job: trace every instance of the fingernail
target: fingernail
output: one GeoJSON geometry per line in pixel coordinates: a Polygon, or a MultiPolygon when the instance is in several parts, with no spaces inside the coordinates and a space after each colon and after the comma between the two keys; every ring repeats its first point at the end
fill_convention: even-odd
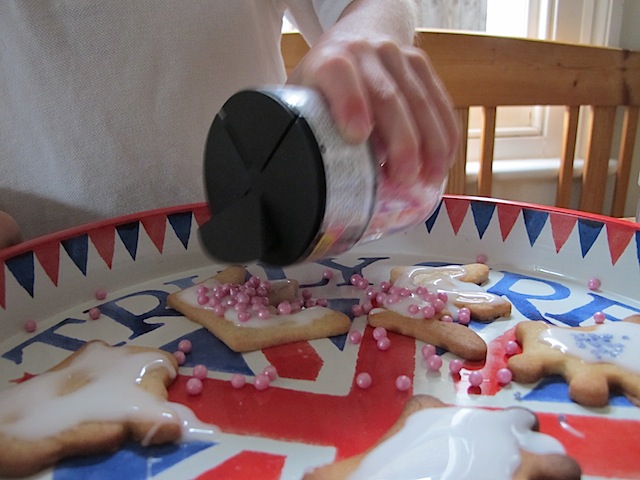
{"type": "Polygon", "coordinates": [[[360,116],[354,116],[349,120],[344,129],[343,134],[347,141],[354,143],[359,143],[364,141],[371,135],[371,124],[367,119],[360,116]]]}

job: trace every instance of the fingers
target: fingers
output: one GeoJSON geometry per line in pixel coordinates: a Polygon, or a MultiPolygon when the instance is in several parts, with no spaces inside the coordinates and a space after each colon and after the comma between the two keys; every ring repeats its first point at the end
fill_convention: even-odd
{"type": "Polygon", "coordinates": [[[431,183],[441,183],[451,166],[459,136],[458,126],[449,97],[423,52],[413,47],[401,47],[390,41],[373,42],[354,41],[328,46],[316,46],[290,78],[290,82],[311,86],[321,91],[327,100],[338,127],[348,141],[359,142],[369,137],[390,178],[401,184],[414,183],[417,176],[431,183]]]}
{"type": "Polygon", "coordinates": [[[8,247],[21,242],[22,240],[22,235],[19,227],[13,218],[4,212],[0,210],[0,249],[8,247]]]}

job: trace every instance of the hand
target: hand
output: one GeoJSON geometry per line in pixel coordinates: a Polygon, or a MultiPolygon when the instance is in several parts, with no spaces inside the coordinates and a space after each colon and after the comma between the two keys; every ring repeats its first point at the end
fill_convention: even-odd
{"type": "Polygon", "coordinates": [[[407,184],[414,182],[418,175],[430,185],[440,184],[451,167],[459,139],[459,129],[450,98],[422,50],[410,45],[401,45],[391,37],[380,34],[367,34],[366,38],[360,35],[341,32],[333,36],[330,31],[315,45],[292,73],[288,82],[312,87],[320,91],[327,101],[338,128],[348,141],[359,143],[370,137],[374,150],[390,178],[398,183],[407,184]]]}
{"type": "Polygon", "coordinates": [[[15,220],[5,212],[0,211],[0,250],[18,243],[22,242],[22,235],[19,227],[15,220]]]}

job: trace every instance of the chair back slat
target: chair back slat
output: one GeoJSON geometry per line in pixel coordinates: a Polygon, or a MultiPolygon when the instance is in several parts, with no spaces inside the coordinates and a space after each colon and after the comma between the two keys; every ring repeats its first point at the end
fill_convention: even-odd
{"type": "Polygon", "coordinates": [[[614,188],[611,211],[611,215],[617,217],[624,216],[624,209],[626,201],[632,164],[634,150],[639,121],[640,107],[636,106],[625,108],[622,126],[622,133],[616,173],[616,180],[614,188]]]}
{"type": "MultiPolygon", "coordinates": [[[[498,37],[488,35],[419,30],[416,34],[415,44],[426,52],[452,98],[464,135],[449,177],[447,193],[466,194],[467,135],[469,124],[469,107],[482,107],[477,194],[491,197],[496,127],[496,108],[504,106],[564,106],[566,110],[563,131],[563,139],[558,177],[556,206],[570,206],[574,181],[574,162],[578,148],[583,113],[590,113],[580,197],[578,209],[604,214],[604,200],[614,131],[620,144],[611,212],[615,216],[623,216],[629,183],[635,143],[638,133],[638,109],[640,105],[640,52],[617,49],[526,39],[498,37]],[[616,117],[619,110],[624,110],[622,137],[617,136],[616,117]]],[[[300,34],[284,34],[282,48],[286,70],[290,72],[309,49],[300,34]]]]}
{"type": "Polygon", "coordinates": [[[578,130],[578,123],[580,111],[580,107],[576,106],[567,106],[565,110],[563,130],[563,140],[556,194],[556,206],[567,208],[570,206],[572,185],[573,181],[574,164],[578,130]]]}

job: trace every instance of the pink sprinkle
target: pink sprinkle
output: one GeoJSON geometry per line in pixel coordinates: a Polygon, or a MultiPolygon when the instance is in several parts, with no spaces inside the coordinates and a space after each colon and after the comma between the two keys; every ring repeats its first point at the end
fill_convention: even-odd
{"type": "Polygon", "coordinates": [[[101,315],[99,308],[95,307],[94,307],[90,309],[88,313],[90,319],[95,320],[97,320],[101,315]]]}
{"type": "Polygon", "coordinates": [[[459,309],[458,314],[458,322],[461,324],[466,325],[470,323],[471,318],[471,314],[469,308],[465,307],[463,307],[459,309]]]}
{"type": "Polygon", "coordinates": [[[445,292],[438,292],[437,294],[437,298],[443,302],[446,303],[448,300],[448,294],[445,292]]]}
{"type": "Polygon", "coordinates": [[[191,352],[192,348],[192,344],[190,340],[186,339],[184,339],[179,342],[178,346],[178,350],[186,354],[191,352]]]}
{"type": "Polygon", "coordinates": [[[372,384],[372,378],[370,374],[365,372],[361,372],[363,373],[359,373],[356,377],[356,385],[360,388],[365,389],[369,388],[372,384]]]}
{"type": "Polygon", "coordinates": [[[205,305],[209,302],[209,298],[208,296],[204,294],[201,294],[197,296],[197,301],[198,305],[205,305]]]}
{"type": "Polygon", "coordinates": [[[516,354],[519,350],[519,345],[516,341],[512,340],[509,340],[505,345],[505,351],[507,355],[511,356],[516,354]]]}
{"type": "Polygon", "coordinates": [[[463,361],[459,359],[454,359],[450,361],[449,365],[449,369],[450,373],[455,374],[453,375],[459,374],[463,367],[463,361]]]}
{"type": "Polygon", "coordinates": [[[497,381],[502,385],[506,385],[510,383],[512,381],[513,377],[511,370],[507,368],[501,368],[497,371],[496,375],[497,381]]]}
{"type": "Polygon", "coordinates": [[[370,313],[370,312],[373,308],[373,304],[370,302],[366,302],[362,304],[363,313],[366,314],[370,313]]]}
{"type": "Polygon", "coordinates": [[[418,305],[414,304],[410,304],[408,307],[408,311],[411,315],[415,315],[420,312],[420,308],[418,305]]]}
{"type": "Polygon", "coordinates": [[[207,378],[208,372],[207,366],[200,364],[193,366],[193,376],[201,380],[207,378]]]}
{"type": "Polygon", "coordinates": [[[302,297],[304,300],[308,300],[312,298],[312,294],[310,290],[306,289],[303,289],[301,293],[302,297]]]}
{"type": "Polygon", "coordinates": [[[387,336],[387,332],[385,328],[383,327],[375,327],[373,331],[373,337],[375,340],[379,340],[387,336]]]}
{"type": "Polygon", "coordinates": [[[362,276],[358,274],[353,274],[350,278],[350,284],[354,286],[358,286],[357,285],[360,281],[362,278],[362,276]]]}
{"type": "Polygon", "coordinates": [[[380,284],[380,288],[383,293],[388,293],[391,287],[391,283],[387,281],[382,281],[380,284]]]}
{"type": "Polygon", "coordinates": [[[469,382],[471,386],[476,387],[480,386],[482,383],[484,379],[481,371],[474,371],[469,374],[469,382]]]}
{"type": "Polygon", "coordinates": [[[327,299],[323,298],[320,298],[316,299],[316,305],[320,307],[327,307],[328,303],[327,299]]]}
{"type": "Polygon", "coordinates": [[[325,269],[322,273],[323,278],[329,280],[333,278],[333,271],[330,269],[325,269]]]}
{"type": "Polygon", "coordinates": [[[246,378],[242,375],[237,373],[232,375],[230,382],[233,387],[234,388],[239,389],[245,386],[246,382],[246,378]]]}
{"type": "Polygon", "coordinates": [[[427,344],[422,347],[421,352],[423,358],[426,359],[430,357],[431,356],[436,354],[436,349],[435,345],[427,344]]]}
{"type": "Polygon", "coordinates": [[[603,312],[597,311],[599,312],[594,313],[593,317],[596,324],[603,324],[606,318],[605,314],[603,312]]]}
{"type": "Polygon", "coordinates": [[[189,395],[198,395],[202,393],[203,389],[203,385],[202,381],[198,378],[193,377],[188,379],[185,386],[186,390],[189,395]]]}
{"type": "Polygon", "coordinates": [[[350,331],[348,338],[350,343],[353,344],[358,344],[361,342],[362,338],[362,333],[359,331],[352,331],[351,333],[350,331]]]}
{"type": "Polygon", "coordinates": [[[251,318],[251,313],[247,311],[242,311],[238,312],[238,321],[244,323],[250,320],[251,318]]]}
{"type": "Polygon", "coordinates": [[[592,278],[588,280],[587,285],[589,289],[589,290],[594,291],[600,289],[601,285],[601,281],[597,278],[592,278]]]}
{"type": "Polygon", "coordinates": [[[185,353],[179,350],[174,352],[173,353],[173,354],[177,361],[179,365],[183,365],[186,359],[185,353]]]}
{"type": "Polygon", "coordinates": [[[483,254],[479,254],[476,258],[476,263],[486,264],[488,260],[488,259],[487,255],[483,254]]]}
{"type": "Polygon", "coordinates": [[[425,319],[432,319],[435,315],[436,312],[434,307],[431,305],[427,305],[422,308],[422,314],[425,319]]]}
{"type": "Polygon", "coordinates": [[[95,293],[95,298],[98,300],[105,300],[107,296],[107,292],[103,289],[97,289],[95,293]]]}
{"type": "Polygon", "coordinates": [[[430,356],[427,359],[427,370],[432,372],[436,372],[439,371],[442,366],[442,359],[439,355],[435,354],[430,356]]]}
{"type": "Polygon", "coordinates": [[[270,381],[274,381],[278,376],[278,373],[276,367],[272,365],[269,365],[264,368],[263,373],[268,377],[270,381]]]}
{"type": "Polygon", "coordinates": [[[254,385],[255,389],[260,391],[265,390],[270,387],[270,379],[268,375],[264,373],[257,374],[254,380],[254,385]]]}
{"type": "Polygon", "coordinates": [[[26,332],[31,333],[35,332],[37,329],[37,322],[34,320],[27,320],[24,324],[24,330],[25,328],[26,332]]]}
{"type": "Polygon", "coordinates": [[[378,338],[377,344],[377,348],[382,351],[385,351],[389,349],[391,345],[391,340],[387,337],[386,336],[379,339],[378,338]]]}
{"type": "Polygon", "coordinates": [[[453,319],[451,315],[445,314],[440,319],[440,321],[447,323],[453,323],[453,319]]]}
{"type": "Polygon", "coordinates": [[[287,315],[292,313],[292,307],[290,303],[290,302],[285,300],[279,303],[277,309],[279,314],[282,315],[287,315]]]}
{"type": "Polygon", "coordinates": [[[355,304],[351,306],[351,311],[354,316],[360,316],[364,314],[364,310],[361,304],[355,304]]]}
{"type": "Polygon", "coordinates": [[[445,307],[446,306],[444,301],[442,299],[438,298],[433,303],[433,309],[434,307],[436,313],[438,313],[442,311],[445,307]]]}
{"type": "Polygon", "coordinates": [[[263,307],[259,309],[257,313],[259,319],[264,320],[268,320],[270,317],[270,313],[268,309],[264,307],[263,307]]]}
{"type": "Polygon", "coordinates": [[[402,391],[406,391],[410,389],[412,385],[412,383],[411,378],[406,375],[400,375],[396,378],[395,383],[397,390],[402,391]]]}

